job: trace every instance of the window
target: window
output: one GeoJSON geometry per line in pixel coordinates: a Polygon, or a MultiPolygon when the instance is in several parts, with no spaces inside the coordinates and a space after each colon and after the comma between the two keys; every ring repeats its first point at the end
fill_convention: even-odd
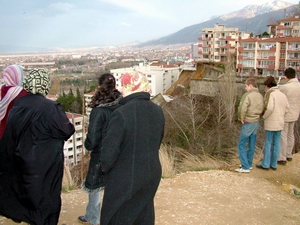
{"type": "Polygon", "coordinates": [[[69,150],[67,151],[72,151],[74,149],[71,147],[67,149],[69,150]]]}

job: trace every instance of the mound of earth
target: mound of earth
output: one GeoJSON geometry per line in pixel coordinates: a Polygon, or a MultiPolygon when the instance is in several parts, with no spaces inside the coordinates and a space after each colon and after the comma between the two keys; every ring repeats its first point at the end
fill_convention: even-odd
{"type": "MultiPolygon", "coordinates": [[[[300,187],[300,154],[298,153],[293,156],[293,161],[284,166],[279,165],[276,171],[271,170],[265,171],[254,167],[250,173],[237,173],[233,171],[239,165],[235,165],[222,170],[215,170],[200,172],[189,172],[177,175],[173,178],[166,179],[162,179],[155,198],[156,221],[155,224],[160,225],[171,225],[178,224],[187,225],[252,224],[260,225],[267,224],[277,225],[288,224],[300,224],[300,200],[297,196],[290,194],[290,189],[300,187]]],[[[80,224],[77,220],[77,217],[84,214],[87,201],[87,194],[78,189],[62,194],[63,204],[59,224],[71,225],[80,224]]],[[[0,217],[0,224],[8,225],[15,224],[10,220],[0,217]]]]}

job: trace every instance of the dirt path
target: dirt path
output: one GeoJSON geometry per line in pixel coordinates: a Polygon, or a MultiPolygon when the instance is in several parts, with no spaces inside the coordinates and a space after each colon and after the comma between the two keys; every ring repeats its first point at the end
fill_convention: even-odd
{"type": "MultiPolygon", "coordinates": [[[[300,199],[291,195],[288,191],[284,190],[289,188],[291,184],[300,187],[300,153],[293,156],[295,158],[285,166],[279,166],[277,171],[270,170],[266,171],[255,168],[248,174],[242,174],[233,172],[237,165],[222,170],[218,170],[201,172],[190,172],[178,175],[174,178],[162,180],[159,187],[155,200],[156,214],[156,225],[170,225],[179,224],[186,225],[253,224],[257,225],[270,224],[274,225],[289,224],[300,224],[300,199]]],[[[85,212],[85,207],[87,203],[87,195],[81,190],[74,190],[70,192],[62,194],[63,204],[59,224],[74,225],[78,224],[77,217],[85,212]]],[[[0,224],[10,225],[15,224],[10,221],[0,217],[0,224]]]]}

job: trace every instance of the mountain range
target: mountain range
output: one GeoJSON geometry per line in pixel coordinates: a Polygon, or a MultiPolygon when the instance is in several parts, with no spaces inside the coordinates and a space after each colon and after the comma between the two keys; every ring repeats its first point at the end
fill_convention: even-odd
{"type": "Polygon", "coordinates": [[[253,33],[254,35],[261,34],[268,30],[267,25],[274,23],[284,18],[292,16],[299,12],[299,7],[297,4],[293,4],[283,1],[275,0],[268,3],[261,5],[249,5],[245,7],[240,10],[230,13],[211,18],[201,23],[195,24],[184,28],[174,33],[164,37],[158,39],[145,42],[138,45],[140,47],[146,46],[161,45],[166,45],[188,43],[195,43],[201,35],[203,28],[213,28],[215,24],[223,24],[227,27],[237,27],[241,31],[245,31],[253,33]]]}

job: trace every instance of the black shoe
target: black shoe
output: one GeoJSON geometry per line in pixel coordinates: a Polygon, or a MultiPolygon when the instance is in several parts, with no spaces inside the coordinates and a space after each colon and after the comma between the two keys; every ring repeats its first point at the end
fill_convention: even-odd
{"type": "Polygon", "coordinates": [[[270,168],[273,170],[277,170],[278,169],[271,166],[270,168]]]}
{"type": "Polygon", "coordinates": [[[79,222],[83,224],[90,224],[90,222],[86,220],[84,216],[79,216],[78,219],[79,222]]]}
{"type": "Polygon", "coordinates": [[[287,161],[292,161],[292,158],[287,158],[287,161]]]}
{"type": "Polygon", "coordinates": [[[280,165],[286,165],[287,162],[282,160],[276,162],[280,165]]]}
{"type": "Polygon", "coordinates": [[[257,168],[265,170],[269,170],[269,168],[265,168],[260,165],[256,165],[256,169],[257,168]]]}

